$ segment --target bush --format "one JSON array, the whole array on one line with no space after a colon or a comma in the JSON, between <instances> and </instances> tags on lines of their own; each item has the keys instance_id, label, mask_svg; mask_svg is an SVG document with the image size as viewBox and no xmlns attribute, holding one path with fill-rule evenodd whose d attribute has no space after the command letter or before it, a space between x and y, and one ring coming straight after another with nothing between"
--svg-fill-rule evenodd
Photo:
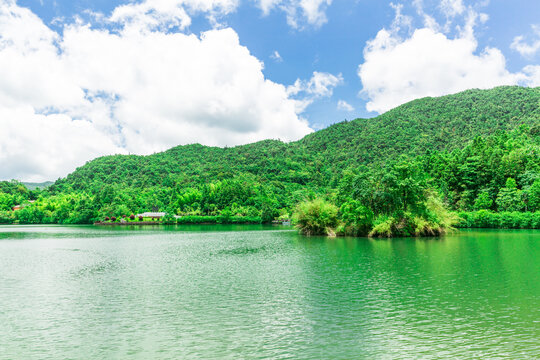
<instances>
[{"instance_id":1,"label":"bush","mask_svg":"<svg viewBox=\"0 0 540 360\"><path fill-rule=\"evenodd\" d=\"M334 230L338 224L338 209L336 206L321 199L314 199L316 200L301 202L296 208L295 214L293 216L296 225L304 235L335 235Z\"/></svg>"},{"instance_id":2,"label":"bush","mask_svg":"<svg viewBox=\"0 0 540 360\"><path fill-rule=\"evenodd\" d=\"M225 219L221 216L215 216L190 215L186 216L183 216L177 219L177 224L261 224L261 217L257 216L232 216Z\"/></svg>"},{"instance_id":3,"label":"bush","mask_svg":"<svg viewBox=\"0 0 540 360\"><path fill-rule=\"evenodd\" d=\"M262 207L261 214L261 218L263 223L271 223L278 215L279 217L279 212L272 204L265 202Z\"/></svg>"},{"instance_id":4,"label":"bush","mask_svg":"<svg viewBox=\"0 0 540 360\"><path fill-rule=\"evenodd\" d=\"M370 209L364 206L358 200L349 200L341 206L339 212L341 223L338 227L336 232L340 235L357 236L363 236L367 235L373 226L373 220L374 214Z\"/></svg>"},{"instance_id":5,"label":"bush","mask_svg":"<svg viewBox=\"0 0 540 360\"><path fill-rule=\"evenodd\" d=\"M112 218L111 216L111 221L114 222L116 222L117 218L113 216Z\"/></svg>"},{"instance_id":6,"label":"bush","mask_svg":"<svg viewBox=\"0 0 540 360\"><path fill-rule=\"evenodd\" d=\"M524 229L540 229L540 212L520 212L516 211L510 212L502 212L498 213L485 210L479 210L481 211L469 212L464 212L460 213L461 220L457 226L461 228L495 228Z\"/></svg>"},{"instance_id":7,"label":"bush","mask_svg":"<svg viewBox=\"0 0 540 360\"><path fill-rule=\"evenodd\" d=\"M139 221L143 221L143 216L139 216L138 219Z\"/></svg>"},{"instance_id":8,"label":"bush","mask_svg":"<svg viewBox=\"0 0 540 360\"><path fill-rule=\"evenodd\" d=\"M530 225L532 229L540 229L540 211L539 211L532 213L531 220L531 225Z\"/></svg>"},{"instance_id":9,"label":"bush","mask_svg":"<svg viewBox=\"0 0 540 360\"><path fill-rule=\"evenodd\" d=\"M134 220L135 219L135 215L133 214L131 214L129 218L131 219L129 220Z\"/></svg>"},{"instance_id":10,"label":"bush","mask_svg":"<svg viewBox=\"0 0 540 360\"><path fill-rule=\"evenodd\" d=\"M165 224L171 225L176 223L176 219L175 216L169 213L168 213L162 218L162 222Z\"/></svg>"},{"instance_id":11,"label":"bush","mask_svg":"<svg viewBox=\"0 0 540 360\"><path fill-rule=\"evenodd\" d=\"M381 216L376 219L374 228L369 233L369 237L400 237L423 236L435 236L443 234L447 231L445 228L439 224L432 222L421 216L415 216L409 212L399 216Z\"/></svg>"},{"instance_id":12,"label":"bush","mask_svg":"<svg viewBox=\"0 0 540 360\"><path fill-rule=\"evenodd\" d=\"M13 223L15 219L14 220L13 212L9 211L0 211L0 224L9 224Z\"/></svg>"},{"instance_id":13,"label":"bush","mask_svg":"<svg viewBox=\"0 0 540 360\"><path fill-rule=\"evenodd\" d=\"M369 237L400 237L423 236L429 236L440 235L442 232L440 228L424 218L419 216L414 216L409 212L396 216L389 216L383 215L378 217L375 222L375 225L369 233Z\"/></svg>"},{"instance_id":14,"label":"bush","mask_svg":"<svg viewBox=\"0 0 540 360\"><path fill-rule=\"evenodd\" d=\"M110 219L107 215L104 219L105 221L109 221Z\"/></svg>"},{"instance_id":15,"label":"bush","mask_svg":"<svg viewBox=\"0 0 540 360\"><path fill-rule=\"evenodd\" d=\"M395 227L395 219L386 215L382 215L377 217L374 223L374 226L369 233L370 237L376 236L377 237L388 237L395 236L395 230L393 230Z\"/></svg>"},{"instance_id":16,"label":"bush","mask_svg":"<svg viewBox=\"0 0 540 360\"><path fill-rule=\"evenodd\" d=\"M369 236L374 237L387 237L432 236L436 236L444 234L453 229L455 225L459 223L460 219L457 214L448 210L440 199L435 193L428 194L425 204L425 210L417 213L407 212L396 212L391 216L381 215L375 220L373 229L369 232Z\"/></svg>"}]
</instances>

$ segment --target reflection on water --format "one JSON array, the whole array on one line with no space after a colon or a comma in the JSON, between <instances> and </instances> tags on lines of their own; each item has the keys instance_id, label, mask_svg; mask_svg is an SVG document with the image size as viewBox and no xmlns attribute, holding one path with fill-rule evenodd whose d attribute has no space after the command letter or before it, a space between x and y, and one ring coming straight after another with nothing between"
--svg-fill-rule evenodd
<instances>
[{"instance_id":1,"label":"reflection on water","mask_svg":"<svg viewBox=\"0 0 540 360\"><path fill-rule=\"evenodd\" d=\"M265 246L256 247L242 246L243 247L239 247L231 249L226 249L220 250L215 252L215 254L222 255L245 255L254 254L258 253L267 249L267 247Z\"/></svg>"},{"instance_id":2,"label":"reflection on water","mask_svg":"<svg viewBox=\"0 0 540 360\"><path fill-rule=\"evenodd\" d=\"M540 257L540 231L464 231L443 238L375 240L366 239L301 237L286 227L237 226L201 226L124 228L12 226L0 227L0 359L61 358L85 359L96 358L168 359L185 358L335 358L540 358Z\"/></svg>"}]
</instances>

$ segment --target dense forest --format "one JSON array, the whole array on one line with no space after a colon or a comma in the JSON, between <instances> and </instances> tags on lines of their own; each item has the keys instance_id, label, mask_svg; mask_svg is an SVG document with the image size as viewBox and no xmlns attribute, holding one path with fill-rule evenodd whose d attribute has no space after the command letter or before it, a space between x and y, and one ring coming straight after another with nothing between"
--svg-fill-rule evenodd
<instances>
[{"instance_id":1,"label":"dense forest","mask_svg":"<svg viewBox=\"0 0 540 360\"><path fill-rule=\"evenodd\" d=\"M499 87L489 90L469 90L458 94L412 101L374 118L340 122L289 144L274 139L230 148L207 147L197 144L181 146L149 156L123 155L105 156L91 161L47 188L30 190L16 181L0 182L0 223L89 223L109 217L118 217L157 209L192 219L211 217L220 221L242 218L265 222L293 216L306 233L329 233L374 236L439 234L452 226L523 227L540 227L540 88ZM11 210L17 204L24 205L18 211Z\"/></svg>"}]
</instances>

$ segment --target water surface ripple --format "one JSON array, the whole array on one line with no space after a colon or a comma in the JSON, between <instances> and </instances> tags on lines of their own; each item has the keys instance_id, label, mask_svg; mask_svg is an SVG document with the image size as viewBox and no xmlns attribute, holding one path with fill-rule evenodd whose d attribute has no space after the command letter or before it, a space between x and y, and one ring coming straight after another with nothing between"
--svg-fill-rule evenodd
<instances>
[{"instance_id":1,"label":"water surface ripple","mask_svg":"<svg viewBox=\"0 0 540 360\"><path fill-rule=\"evenodd\" d=\"M0 231L0 359L267 359L364 359L453 358L534 359L540 357L540 231L463 231L443 238L377 240L346 238L304 238L285 228L246 226L199 226L139 228L115 228L40 226L1 226Z\"/></svg>"}]
</instances>

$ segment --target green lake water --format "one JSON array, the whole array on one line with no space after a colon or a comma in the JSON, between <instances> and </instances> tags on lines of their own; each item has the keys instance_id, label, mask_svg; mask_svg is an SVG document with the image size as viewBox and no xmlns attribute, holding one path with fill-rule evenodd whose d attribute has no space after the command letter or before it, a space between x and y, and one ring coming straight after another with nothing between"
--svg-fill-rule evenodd
<instances>
[{"instance_id":1,"label":"green lake water","mask_svg":"<svg viewBox=\"0 0 540 360\"><path fill-rule=\"evenodd\" d=\"M366 239L302 237L289 228L252 226L201 226L128 228L120 227L2 226L0 230L0 359L235 359L292 358L297 359L494 358L529 359L540 358L540 231L462 231L442 238L375 240Z\"/></svg>"}]
</instances>

